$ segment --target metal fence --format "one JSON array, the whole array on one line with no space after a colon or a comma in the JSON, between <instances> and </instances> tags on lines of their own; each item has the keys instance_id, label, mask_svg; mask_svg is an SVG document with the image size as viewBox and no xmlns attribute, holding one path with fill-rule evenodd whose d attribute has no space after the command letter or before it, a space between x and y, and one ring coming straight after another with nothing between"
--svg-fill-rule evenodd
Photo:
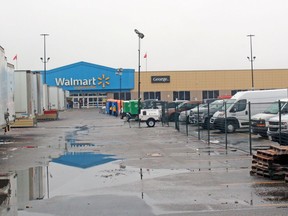
<instances>
[{"instance_id":1,"label":"metal fence","mask_svg":"<svg viewBox=\"0 0 288 216\"><path fill-rule=\"evenodd\" d=\"M252 154L253 150L263 149L268 148L272 144L288 145L288 107L287 102L282 101L259 103L255 103L243 101L239 101L235 103L230 103L229 100L223 102L222 106L214 107L215 103L202 104L190 110L179 112L175 121L169 123L175 125L175 129L188 136L194 136L203 141L209 143L220 144L225 145L225 148L232 147Z\"/></svg>"}]
</instances>

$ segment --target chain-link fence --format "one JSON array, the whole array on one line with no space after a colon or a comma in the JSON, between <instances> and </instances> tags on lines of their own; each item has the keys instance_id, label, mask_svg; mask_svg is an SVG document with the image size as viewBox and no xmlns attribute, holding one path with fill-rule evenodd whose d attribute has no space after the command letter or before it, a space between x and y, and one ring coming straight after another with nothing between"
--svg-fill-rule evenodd
<instances>
[{"instance_id":1,"label":"chain-link fence","mask_svg":"<svg viewBox=\"0 0 288 216\"><path fill-rule=\"evenodd\" d=\"M230 99L228 100L218 100L211 103L198 105L192 109L178 112L178 118L175 118L175 128L188 136L193 136L208 143L223 144L226 148L230 147L242 150L252 154L253 150L264 148L268 148L271 144L275 144L276 141L281 145L288 145L288 99L274 102L258 102L253 103L246 100L237 100Z\"/></svg>"}]
</instances>

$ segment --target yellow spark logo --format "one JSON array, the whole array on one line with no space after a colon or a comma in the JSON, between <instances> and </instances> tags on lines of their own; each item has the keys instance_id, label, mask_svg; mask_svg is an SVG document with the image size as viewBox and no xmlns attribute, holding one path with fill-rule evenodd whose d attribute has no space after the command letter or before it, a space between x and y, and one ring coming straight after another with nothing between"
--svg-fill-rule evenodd
<instances>
[{"instance_id":1,"label":"yellow spark logo","mask_svg":"<svg viewBox=\"0 0 288 216\"><path fill-rule=\"evenodd\" d=\"M106 86L106 85L110 85L110 81L109 83L110 77L105 77L104 73L103 75L102 73L102 77L98 77L98 82L99 80L98 85L102 85L103 88L107 87Z\"/></svg>"}]
</instances>

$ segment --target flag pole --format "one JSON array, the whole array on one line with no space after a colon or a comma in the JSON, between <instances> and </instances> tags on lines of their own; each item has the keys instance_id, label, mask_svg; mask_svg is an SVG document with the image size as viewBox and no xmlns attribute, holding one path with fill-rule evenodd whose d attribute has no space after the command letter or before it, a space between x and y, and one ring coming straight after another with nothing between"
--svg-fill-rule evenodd
<instances>
[{"instance_id":1,"label":"flag pole","mask_svg":"<svg viewBox=\"0 0 288 216\"><path fill-rule=\"evenodd\" d=\"M13 62L15 59L16 62L16 64L15 67L16 65L15 69L18 69L18 58L17 54L16 54L13 59Z\"/></svg>"},{"instance_id":2,"label":"flag pole","mask_svg":"<svg viewBox=\"0 0 288 216\"><path fill-rule=\"evenodd\" d=\"M147 55L146 57L146 73L147 71Z\"/></svg>"},{"instance_id":3,"label":"flag pole","mask_svg":"<svg viewBox=\"0 0 288 216\"><path fill-rule=\"evenodd\" d=\"M146 73L147 71L147 51L144 56L144 57L146 61Z\"/></svg>"}]
</instances>

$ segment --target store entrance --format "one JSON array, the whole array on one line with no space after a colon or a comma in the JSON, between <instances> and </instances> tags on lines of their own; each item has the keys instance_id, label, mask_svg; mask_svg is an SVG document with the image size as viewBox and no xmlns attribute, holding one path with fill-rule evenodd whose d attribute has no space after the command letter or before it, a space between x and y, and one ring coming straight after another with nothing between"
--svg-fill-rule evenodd
<instances>
[{"instance_id":1,"label":"store entrance","mask_svg":"<svg viewBox=\"0 0 288 216\"><path fill-rule=\"evenodd\" d=\"M85 93L77 94L73 93L75 94L70 94L71 99L72 97L73 104L73 108L96 108L104 106L107 99L107 94L105 93Z\"/></svg>"}]
</instances>

